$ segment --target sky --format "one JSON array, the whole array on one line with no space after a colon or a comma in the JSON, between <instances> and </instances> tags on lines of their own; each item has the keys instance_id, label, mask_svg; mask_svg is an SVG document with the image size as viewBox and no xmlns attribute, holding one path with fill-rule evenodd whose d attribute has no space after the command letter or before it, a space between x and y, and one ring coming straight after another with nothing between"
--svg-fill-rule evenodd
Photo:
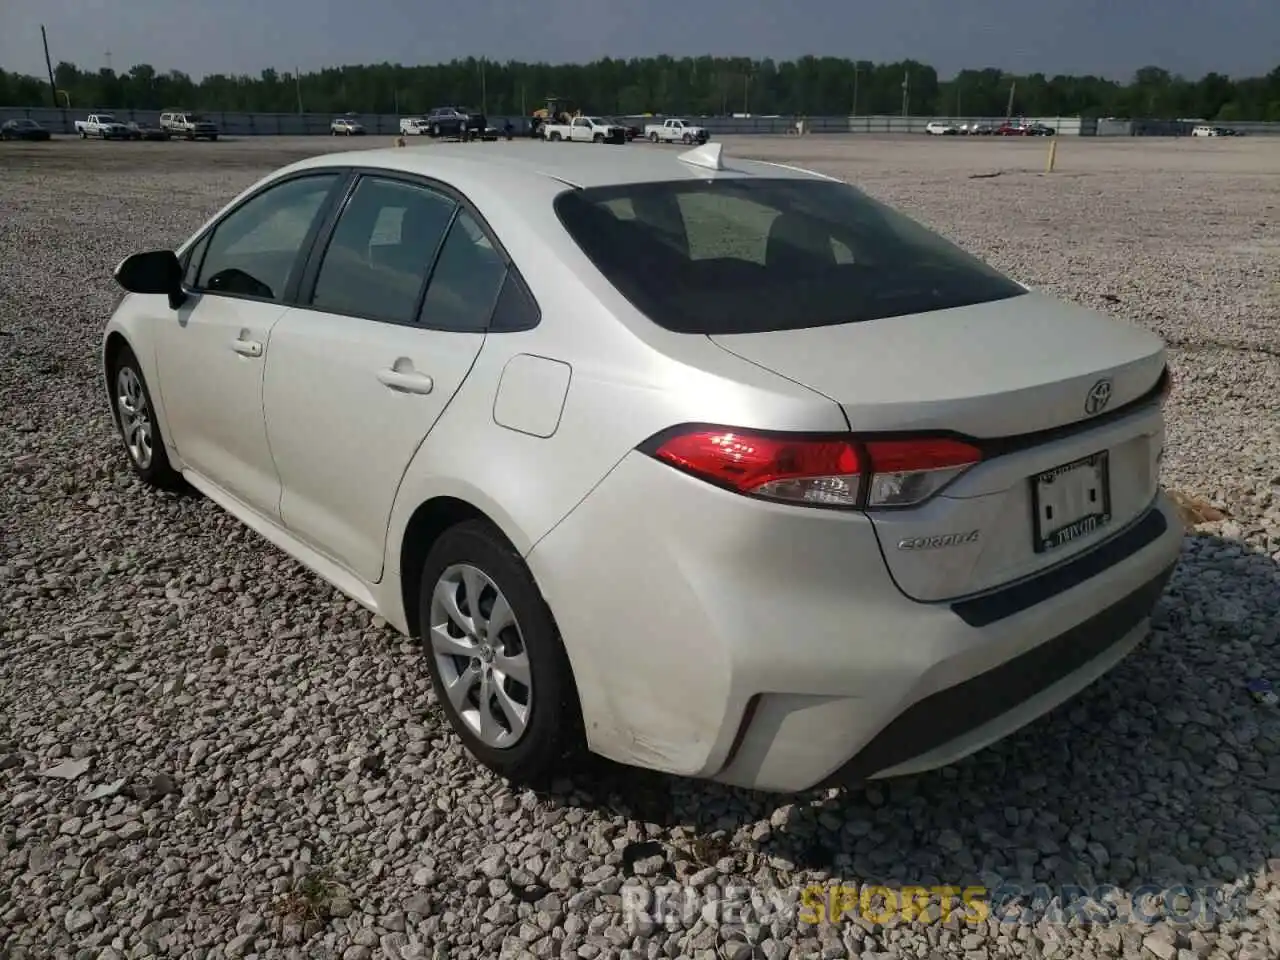
<instances>
[{"instance_id":1,"label":"sky","mask_svg":"<svg viewBox=\"0 0 1280 960\"><path fill-rule=\"evenodd\" d=\"M120 72L139 62L200 77L210 73L256 74L269 66L281 71L383 61L411 65L475 56L501 61L585 62L600 57L715 54L792 59L810 53L884 62L910 58L935 66L944 80L963 68L997 67L1019 73L1094 74L1125 81L1142 65L1155 65L1196 78L1211 70L1238 77L1262 75L1280 64L1280 0L628 0L238 0L0 0L0 68L39 76L44 74L39 25L47 27L51 57L94 69L109 65Z\"/></svg>"}]
</instances>

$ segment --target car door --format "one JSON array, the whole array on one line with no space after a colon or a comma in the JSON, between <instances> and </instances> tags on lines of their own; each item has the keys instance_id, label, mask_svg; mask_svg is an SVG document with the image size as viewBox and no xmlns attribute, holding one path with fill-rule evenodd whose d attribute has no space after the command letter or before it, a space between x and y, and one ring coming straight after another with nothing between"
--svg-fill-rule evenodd
<instances>
[{"instance_id":1,"label":"car door","mask_svg":"<svg viewBox=\"0 0 1280 960\"><path fill-rule=\"evenodd\" d=\"M284 524L300 540L370 584L381 579L387 526L398 487L411 459L469 373L485 339L485 331L507 271L506 259L470 212L447 189L383 174L363 174L304 273L302 304L286 313L273 330L264 393L268 436L281 481L280 515Z\"/></svg>"},{"instance_id":2,"label":"car door","mask_svg":"<svg viewBox=\"0 0 1280 960\"><path fill-rule=\"evenodd\" d=\"M170 438L186 467L266 517L277 517L279 482L267 442L262 405L263 371L272 329L281 316L325 212L347 173L328 170L278 181L253 195L224 216L190 248L186 268L187 301L176 311L154 318L158 379Z\"/></svg>"}]
</instances>

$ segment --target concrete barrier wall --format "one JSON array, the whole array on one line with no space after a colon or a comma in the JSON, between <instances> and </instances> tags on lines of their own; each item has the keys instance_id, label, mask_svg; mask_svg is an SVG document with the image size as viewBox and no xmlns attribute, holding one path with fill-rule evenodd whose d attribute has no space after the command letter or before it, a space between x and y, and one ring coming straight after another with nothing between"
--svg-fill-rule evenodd
<instances>
[{"instance_id":1,"label":"concrete barrier wall","mask_svg":"<svg viewBox=\"0 0 1280 960\"><path fill-rule=\"evenodd\" d=\"M332 114L285 114L210 112L205 115L219 126L221 132L230 136L273 135L329 135ZM1004 118L867 116L863 117L803 117L809 133L923 134L927 123L935 119L957 123L985 123L997 127ZM1172 136L1189 134L1191 125L1164 121L1125 121L1082 119L1078 117L1027 117L1051 127L1066 136ZM791 116L721 117L697 117L686 115L686 119L705 125L713 135L794 135L799 118ZM84 119L94 108L65 111L51 108L0 108L0 121L28 116L57 133L73 134L75 120ZM358 117L371 135L398 135L400 116L369 114ZM1249 122L1230 124L1233 128L1250 135L1280 135L1280 123ZM158 124L160 111L113 110L114 115L124 122L135 120ZM489 122L499 128L509 119L519 133L528 128L524 117L493 116ZM640 126L662 118L648 117L621 118Z\"/></svg>"}]
</instances>

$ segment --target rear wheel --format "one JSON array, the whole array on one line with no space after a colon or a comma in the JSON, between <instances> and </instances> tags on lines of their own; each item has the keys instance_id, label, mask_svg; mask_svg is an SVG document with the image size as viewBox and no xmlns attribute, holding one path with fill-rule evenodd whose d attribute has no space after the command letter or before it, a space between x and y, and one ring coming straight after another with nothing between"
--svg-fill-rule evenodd
<instances>
[{"instance_id":1,"label":"rear wheel","mask_svg":"<svg viewBox=\"0 0 1280 960\"><path fill-rule=\"evenodd\" d=\"M553 618L524 561L494 527L485 521L468 521L445 532L432 547L423 567L420 590L419 620L436 697L469 752L498 775L518 783L542 783L582 751L583 739L580 708L570 666Z\"/></svg>"},{"instance_id":2,"label":"rear wheel","mask_svg":"<svg viewBox=\"0 0 1280 960\"><path fill-rule=\"evenodd\" d=\"M550 141L557 142L562 140L561 134L558 132L552 132L550 136Z\"/></svg>"},{"instance_id":3,"label":"rear wheel","mask_svg":"<svg viewBox=\"0 0 1280 960\"><path fill-rule=\"evenodd\" d=\"M659 135L655 132L649 135L649 140L656 145L659 141Z\"/></svg>"},{"instance_id":4,"label":"rear wheel","mask_svg":"<svg viewBox=\"0 0 1280 960\"><path fill-rule=\"evenodd\" d=\"M181 475L173 469L168 459L156 417L155 410L137 358L127 345L120 349L111 366L109 373L116 422L133 471L145 484L162 489L175 489L182 484Z\"/></svg>"}]
</instances>

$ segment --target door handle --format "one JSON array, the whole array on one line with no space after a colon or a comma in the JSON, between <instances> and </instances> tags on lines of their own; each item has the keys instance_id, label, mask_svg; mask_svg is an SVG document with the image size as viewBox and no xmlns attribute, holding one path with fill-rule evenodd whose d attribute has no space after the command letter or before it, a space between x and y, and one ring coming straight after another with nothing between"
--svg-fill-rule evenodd
<instances>
[{"instance_id":1,"label":"door handle","mask_svg":"<svg viewBox=\"0 0 1280 960\"><path fill-rule=\"evenodd\" d=\"M231 349L244 356L251 357L261 357L263 353L263 346L261 342L241 339L237 339L231 343Z\"/></svg>"},{"instance_id":2,"label":"door handle","mask_svg":"<svg viewBox=\"0 0 1280 960\"><path fill-rule=\"evenodd\" d=\"M424 374L413 372L404 372L393 369L385 369L379 371L377 375L380 382L389 388L397 391L418 394L428 394L432 392L434 385L432 378Z\"/></svg>"}]
</instances>

